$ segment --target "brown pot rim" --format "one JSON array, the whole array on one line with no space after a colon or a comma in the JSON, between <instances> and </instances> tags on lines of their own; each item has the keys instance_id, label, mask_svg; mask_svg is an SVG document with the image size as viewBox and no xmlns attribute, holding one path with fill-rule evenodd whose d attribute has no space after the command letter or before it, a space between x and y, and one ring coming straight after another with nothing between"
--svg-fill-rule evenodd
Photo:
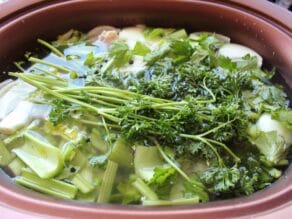
<instances>
[{"instance_id":1,"label":"brown pot rim","mask_svg":"<svg viewBox=\"0 0 292 219\"><path fill-rule=\"evenodd\" d=\"M288 34L292 37L292 22L290 22L292 18L291 12L279 6L265 0L256 0L258 1L250 0L200 0L222 4L243 10L247 12L255 15L272 23L280 29ZM0 13L0 25L14 19L16 17L29 12L48 5L53 4L69 1L83 1L81 0L24 0L10 0L0 4L1 8Z\"/></svg>"}]
</instances>

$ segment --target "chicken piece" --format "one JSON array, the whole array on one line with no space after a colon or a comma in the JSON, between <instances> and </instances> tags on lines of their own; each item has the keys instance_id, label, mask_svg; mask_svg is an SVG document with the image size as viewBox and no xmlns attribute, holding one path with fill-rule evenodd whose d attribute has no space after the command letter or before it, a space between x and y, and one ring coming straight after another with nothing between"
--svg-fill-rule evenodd
<instances>
[{"instance_id":1,"label":"chicken piece","mask_svg":"<svg viewBox=\"0 0 292 219\"><path fill-rule=\"evenodd\" d=\"M96 40L100 40L106 43L109 43L118 38L118 35L119 29L116 28L111 26L98 26L89 31L87 35L87 39L91 42L95 42Z\"/></svg>"},{"instance_id":2,"label":"chicken piece","mask_svg":"<svg viewBox=\"0 0 292 219\"><path fill-rule=\"evenodd\" d=\"M111 44L114 41L118 39L118 35L117 31L113 30L111 31L104 31L98 36L98 40L103 42L107 44Z\"/></svg>"}]
</instances>

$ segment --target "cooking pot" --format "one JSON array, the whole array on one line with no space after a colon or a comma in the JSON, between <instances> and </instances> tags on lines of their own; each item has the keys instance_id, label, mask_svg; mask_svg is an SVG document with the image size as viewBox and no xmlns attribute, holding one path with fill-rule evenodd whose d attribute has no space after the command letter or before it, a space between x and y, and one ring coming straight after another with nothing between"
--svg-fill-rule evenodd
<instances>
[{"instance_id":1,"label":"cooking pot","mask_svg":"<svg viewBox=\"0 0 292 219\"><path fill-rule=\"evenodd\" d=\"M188 31L207 31L220 33L228 36L235 42L248 46L263 56L267 68L274 66L281 75L278 79L284 84L291 99L292 75L292 45L291 38L292 34L291 27L292 15L288 12L263 0L235 0L231 1L199 0L104 0L32 1L11 0L1 6L0 14L0 72L6 72L10 67L10 63L23 58L25 51L31 50L37 46L35 43L37 38L52 40L58 35L72 28L85 31L98 25L111 25L120 27L141 24L151 26L184 28ZM139 219L156 218L164 219L169 218L183 219L190 218L215 218L248 216L261 214L266 211L270 211L285 207L285 214L292 214L292 166L290 165L279 180L272 185L250 196L215 202L181 206L165 207L126 206L106 204L87 203L59 200L40 194L18 186L0 169L0 204L18 211L24 211L28 214L47 215L58 217L77 218ZM0 74L0 80L6 79L6 74Z\"/></svg>"}]
</instances>

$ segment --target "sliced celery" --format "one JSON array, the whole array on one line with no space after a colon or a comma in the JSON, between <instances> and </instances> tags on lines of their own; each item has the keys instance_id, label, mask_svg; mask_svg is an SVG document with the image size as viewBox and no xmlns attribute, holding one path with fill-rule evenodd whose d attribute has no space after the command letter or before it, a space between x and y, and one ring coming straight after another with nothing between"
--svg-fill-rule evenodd
<instances>
[{"instance_id":1,"label":"sliced celery","mask_svg":"<svg viewBox=\"0 0 292 219\"><path fill-rule=\"evenodd\" d=\"M174 39L178 39L187 38L188 36L187 32L183 29L179 29L181 30L178 30L168 35L167 37Z\"/></svg>"},{"instance_id":2,"label":"sliced celery","mask_svg":"<svg viewBox=\"0 0 292 219\"><path fill-rule=\"evenodd\" d=\"M16 182L19 184L31 189L47 194L51 195L58 198L70 199L74 199L76 195L78 190L75 186L65 182L53 179L43 179L39 177L33 173L26 170L23 170L22 175L15 178Z\"/></svg>"},{"instance_id":3,"label":"sliced celery","mask_svg":"<svg viewBox=\"0 0 292 219\"><path fill-rule=\"evenodd\" d=\"M9 162L8 168L12 175L17 176L21 174L22 169L26 166L25 163L18 158L16 157L10 164Z\"/></svg>"},{"instance_id":4,"label":"sliced celery","mask_svg":"<svg viewBox=\"0 0 292 219\"><path fill-rule=\"evenodd\" d=\"M10 152L6 147L0 139L0 166L5 166L9 164L13 159L16 156Z\"/></svg>"},{"instance_id":5,"label":"sliced celery","mask_svg":"<svg viewBox=\"0 0 292 219\"><path fill-rule=\"evenodd\" d=\"M110 199L110 198L112 191L113 185L115 180L118 167L118 164L114 162L109 160L105 171L102 183L100 188L100 192L97 201L99 203L107 203Z\"/></svg>"},{"instance_id":6,"label":"sliced celery","mask_svg":"<svg viewBox=\"0 0 292 219\"><path fill-rule=\"evenodd\" d=\"M25 163L40 177L45 179L53 177L61 171L63 166L63 159L61 153L59 149L51 145L36 138L29 133L25 133L24 135L26 142L22 147L11 150Z\"/></svg>"},{"instance_id":7,"label":"sliced celery","mask_svg":"<svg viewBox=\"0 0 292 219\"><path fill-rule=\"evenodd\" d=\"M129 144L125 139L121 138L117 139L113 146L111 153L109 156L109 160L113 161L124 167L129 167L129 168L133 166L133 157L131 148Z\"/></svg>"},{"instance_id":8,"label":"sliced celery","mask_svg":"<svg viewBox=\"0 0 292 219\"><path fill-rule=\"evenodd\" d=\"M144 181L139 178L137 178L132 184L140 193L148 199L151 200L158 200L158 197L154 191L152 191L152 190Z\"/></svg>"},{"instance_id":9,"label":"sliced celery","mask_svg":"<svg viewBox=\"0 0 292 219\"><path fill-rule=\"evenodd\" d=\"M72 182L82 193L86 194L94 190L95 187L82 176L79 174L77 174L73 177Z\"/></svg>"},{"instance_id":10,"label":"sliced celery","mask_svg":"<svg viewBox=\"0 0 292 219\"><path fill-rule=\"evenodd\" d=\"M67 143L63 146L61 151L63 156L64 161L71 161L74 157L76 154L76 146L75 148L74 143L70 142Z\"/></svg>"},{"instance_id":11,"label":"sliced celery","mask_svg":"<svg viewBox=\"0 0 292 219\"><path fill-rule=\"evenodd\" d=\"M70 164L74 166L78 166L80 168L84 167L87 163L88 158L87 157L82 151L78 150L77 149L76 154L72 160L71 160Z\"/></svg>"},{"instance_id":12,"label":"sliced celery","mask_svg":"<svg viewBox=\"0 0 292 219\"><path fill-rule=\"evenodd\" d=\"M95 202L97 197L98 191L97 189L93 190L92 192L85 194L81 193L83 192L78 192L76 198L77 200L85 202Z\"/></svg>"},{"instance_id":13,"label":"sliced celery","mask_svg":"<svg viewBox=\"0 0 292 219\"><path fill-rule=\"evenodd\" d=\"M99 150L103 153L106 153L108 150L108 146L107 142L103 139L102 132L98 129L94 128L91 133L90 136L91 142L94 147Z\"/></svg>"},{"instance_id":14,"label":"sliced celery","mask_svg":"<svg viewBox=\"0 0 292 219\"><path fill-rule=\"evenodd\" d=\"M146 206L162 206L179 205L192 204L199 203L199 199L198 197L195 197L191 198L184 199L168 200L143 200L142 204Z\"/></svg>"},{"instance_id":15,"label":"sliced celery","mask_svg":"<svg viewBox=\"0 0 292 219\"><path fill-rule=\"evenodd\" d=\"M164 165L165 164L162 158L161 157L157 147L153 147L137 146L135 151L134 162L134 166L136 174L143 179L147 181L151 179L154 173L154 171L155 167Z\"/></svg>"}]
</instances>

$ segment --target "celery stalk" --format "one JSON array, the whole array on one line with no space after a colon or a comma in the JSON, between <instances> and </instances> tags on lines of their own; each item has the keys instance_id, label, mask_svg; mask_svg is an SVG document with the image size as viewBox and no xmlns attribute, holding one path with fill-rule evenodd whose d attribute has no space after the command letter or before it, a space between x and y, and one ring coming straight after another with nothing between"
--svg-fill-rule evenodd
<instances>
[{"instance_id":1,"label":"celery stalk","mask_svg":"<svg viewBox=\"0 0 292 219\"><path fill-rule=\"evenodd\" d=\"M85 202L95 202L97 197L97 192L98 192L97 190L93 190L92 192L85 194L81 193L83 192L78 192L76 197L76 201L77 200Z\"/></svg>"},{"instance_id":2,"label":"celery stalk","mask_svg":"<svg viewBox=\"0 0 292 219\"><path fill-rule=\"evenodd\" d=\"M76 149L73 143L72 142L68 142L70 143L67 143L63 146L61 151L63 156L64 161L70 161L75 157L76 153Z\"/></svg>"},{"instance_id":3,"label":"celery stalk","mask_svg":"<svg viewBox=\"0 0 292 219\"><path fill-rule=\"evenodd\" d=\"M29 133L25 133L24 135L26 142L22 147L11 150L27 165L40 177L45 179L50 178L54 176L60 172L63 166L63 160L62 155L59 149L51 145L36 138Z\"/></svg>"},{"instance_id":4,"label":"celery stalk","mask_svg":"<svg viewBox=\"0 0 292 219\"><path fill-rule=\"evenodd\" d=\"M147 206L164 206L175 205L179 205L192 204L199 203L199 197L194 197L192 198L183 199L169 200L145 200L141 203L144 205Z\"/></svg>"},{"instance_id":5,"label":"celery stalk","mask_svg":"<svg viewBox=\"0 0 292 219\"><path fill-rule=\"evenodd\" d=\"M9 151L0 139L0 166L5 166L9 164L13 159L15 155L14 155L11 153Z\"/></svg>"},{"instance_id":6,"label":"celery stalk","mask_svg":"<svg viewBox=\"0 0 292 219\"><path fill-rule=\"evenodd\" d=\"M118 167L118 164L114 162L109 160L104 174L102 183L100 188L100 192L97 201L99 203L106 203L110 200L111 192L112 194L112 189L116 175Z\"/></svg>"},{"instance_id":7,"label":"celery stalk","mask_svg":"<svg viewBox=\"0 0 292 219\"><path fill-rule=\"evenodd\" d=\"M15 178L16 182L17 183L31 189L47 194L51 195L58 198L69 199L74 199L77 193L77 188L73 185L66 183L65 182L53 179L44 179L40 178L36 175L33 173L26 170L23 170L22 175Z\"/></svg>"},{"instance_id":8,"label":"celery stalk","mask_svg":"<svg viewBox=\"0 0 292 219\"><path fill-rule=\"evenodd\" d=\"M108 146L107 142L103 139L102 134L102 132L98 129L94 128L91 133L90 136L91 141L93 146L99 150L103 153L106 153L108 150Z\"/></svg>"},{"instance_id":9,"label":"celery stalk","mask_svg":"<svg viewBox=\"0 0 292 219\"><path fill-rule=\"evenodd\" d=\"M117 139L113 146L111 153L109 156L109 160L113 161L124 167L129 167L129 168L133 166L133 157L131 148L129 144L122 138L118 138L120 139Z\"/></svg>"},{"instance_id":10,"label":"celery stalk","mask_svg":"<svg viewBox=\"0 0 292 219\"><path fill-rule=\"evenodd\" d=\"M82 193L86 194L92 191L93 189L94 191L94 186L89 182L82 176L79 174L77 174L73 177L72 182Z\"/></svg>"},{"instance_id":11,"label":"celery stalk","mask_svg":"<svg viewBox=\"0 0 292 219\"><path fill-rule=\"evenodd\" d=\"M132 184L140 193L148 199L151 200L158 200L158 197L154 191L152 191L152 189L145 183L139 178L137 178Z\"/></svg>"},{"instance_id":12,"label":"celery stalk","mask_svg":"<svg viewBox=\"0 0 292 219\"><path fill-rule=\"evenodd\" d=\"M26 166L24 162L23 162L18 158L16 157L10 164L9 162L8 169L14 176L17 176L21 174L22 169Z\"/></svg>"}]
</instances>

